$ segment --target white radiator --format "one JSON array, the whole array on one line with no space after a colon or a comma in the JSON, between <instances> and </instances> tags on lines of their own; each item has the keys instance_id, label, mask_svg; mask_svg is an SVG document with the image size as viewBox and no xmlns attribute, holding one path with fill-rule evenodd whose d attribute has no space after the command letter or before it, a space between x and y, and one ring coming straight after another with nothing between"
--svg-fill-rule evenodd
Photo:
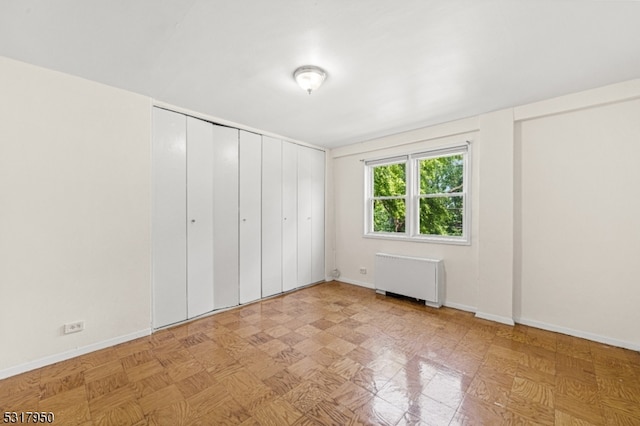
<instances>
[{"instance_id":1,"label":"white radiator","mask_svg":"<svg viewBox=\"0 0 640 426\"><path fill-rule=\"evenodd\" d=\"M424 300L426 305L434 307L441 307L444 301L444 273L442 260L411 257L380 253L375 254L375 284L376 292L383 294L388 292Z\"/></svg>"}]
</instances>

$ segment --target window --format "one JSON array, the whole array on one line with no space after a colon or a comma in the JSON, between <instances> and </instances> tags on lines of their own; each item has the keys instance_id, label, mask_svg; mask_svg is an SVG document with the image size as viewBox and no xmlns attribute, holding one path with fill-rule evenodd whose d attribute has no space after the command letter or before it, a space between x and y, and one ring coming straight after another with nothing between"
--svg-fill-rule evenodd
<instances>
[{"instance_id":1,"label":"window","mask_svg":"<svg viewBox=\"0 0 640 426\"><path fill-rule=\"evenodd\" d=\"M372 196L373 222L373 232L402 233L406 232L406 159L399 162L388 163L372 166L373 191Z\"/></svg>"},{"instance_id":2,"label":"window","mask_svg":"<svg viewBox=\"0 0 640 426\"><path fill-rule=\"evenodd\" d=\"M365 162L366 177L365 236L374 237L423 241L433 241L465 244L469 243L468 160L469 153L468 144L449 148Z\"/></svg>"}]
</instances>

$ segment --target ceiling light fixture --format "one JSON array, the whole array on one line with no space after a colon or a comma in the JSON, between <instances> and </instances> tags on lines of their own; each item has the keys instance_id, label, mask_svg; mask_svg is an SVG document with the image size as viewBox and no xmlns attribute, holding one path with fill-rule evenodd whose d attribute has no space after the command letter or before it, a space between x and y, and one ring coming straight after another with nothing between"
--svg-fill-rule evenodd
<instances>
[{"instance_id":1,"label":"ceiling light fixture","mask_svg":"<svg viewBox=\"0 0 640 426\"><path fill-rule=\"evenodd\" d=\"M309 94L313 91L318 89L326 78L327 74L324 70L316 66L308 65L299 67L295 70L293 76L299 86Z\"/></svg>"}]
</instances>

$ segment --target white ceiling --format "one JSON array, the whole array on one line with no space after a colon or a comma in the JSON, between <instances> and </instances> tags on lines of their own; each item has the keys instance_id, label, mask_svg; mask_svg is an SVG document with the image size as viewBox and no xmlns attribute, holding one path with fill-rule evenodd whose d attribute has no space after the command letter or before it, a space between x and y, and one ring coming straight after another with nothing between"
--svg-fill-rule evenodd
<instances>
[{"instance_id":1,"label":"white ceiling","mask_svg":"<svg viewBox=\"0 0 640 426\"><path fill-rule=\"evenodd\" d=\"M532 0L161 0L1 0L0 5L0 55L140 93L171 104L287 137L328 147L336 147L402 131L640 77L640 1ZM293 69L306 64L319 65L328 71L326 83L309 96L292 80Z\"/></svg>"}]
</instances>

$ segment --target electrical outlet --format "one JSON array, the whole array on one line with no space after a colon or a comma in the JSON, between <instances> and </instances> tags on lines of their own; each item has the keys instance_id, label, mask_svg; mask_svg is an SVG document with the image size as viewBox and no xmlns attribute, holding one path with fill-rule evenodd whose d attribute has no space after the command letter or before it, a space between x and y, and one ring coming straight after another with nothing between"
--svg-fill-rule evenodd
<instances>
[{"instance_id":1,"label":"electrical outlet","mask_svg":"<svg viewBox=\"0 0 640 426\"><path fill-rule=\"evenodd\" d=\"M69 334L79 332L84 330L84 321L76 321L78 322L69 323L64 325L64 334Z\"/></svg>"},{"instance_id":2,"label":"electrical outlet","mask_svg":"<svg viewBox=\"0 0 640 426\"><path fill-rule=\"evenodd\" d=\"M361 267L360 270L360 274L367 274L367 269L365 267Z\"/></svg>"}]
</instances>

